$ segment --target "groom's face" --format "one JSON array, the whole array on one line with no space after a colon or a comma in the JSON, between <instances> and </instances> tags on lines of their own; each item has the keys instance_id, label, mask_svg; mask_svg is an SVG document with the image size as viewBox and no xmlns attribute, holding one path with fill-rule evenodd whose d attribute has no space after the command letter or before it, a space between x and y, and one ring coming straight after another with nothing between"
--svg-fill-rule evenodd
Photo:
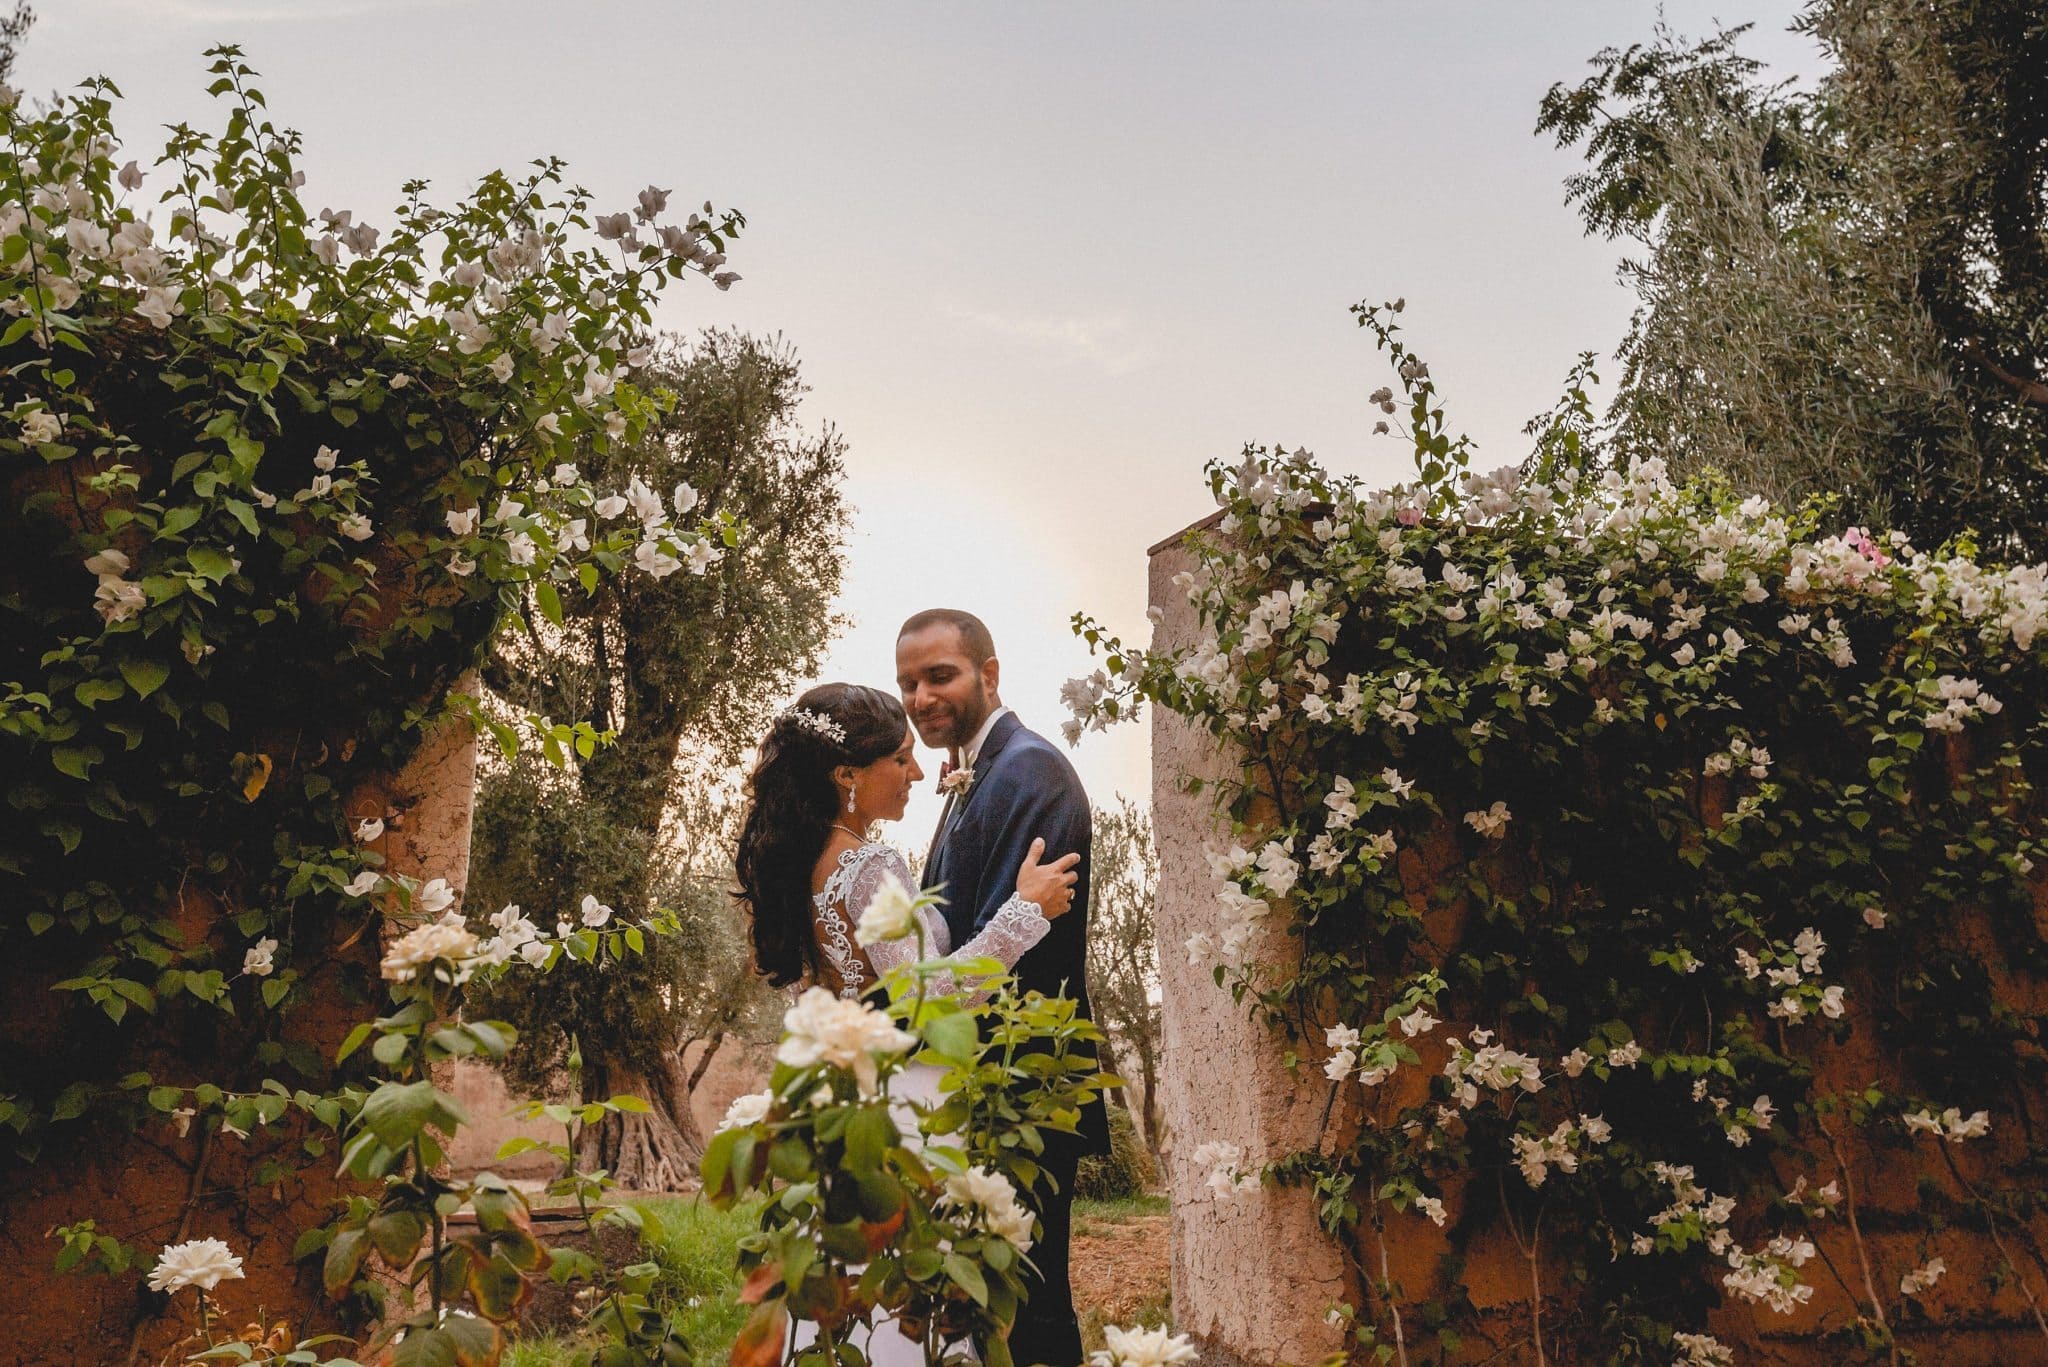
<instances>
[{"instance_id":1,"label":"groom's face","mask_svg":"<svg viewBox=\"0 0 2048 1367\"><path fill-rule=\"evenodd\" d=\"M899 637L896 649L899 690L907 712L923 744L940 749L960 746L971 740L992 708L999 664L992 658L977 669L965 649L958 629L948 624L939 624Z\"/></svg>"}]
</instances>

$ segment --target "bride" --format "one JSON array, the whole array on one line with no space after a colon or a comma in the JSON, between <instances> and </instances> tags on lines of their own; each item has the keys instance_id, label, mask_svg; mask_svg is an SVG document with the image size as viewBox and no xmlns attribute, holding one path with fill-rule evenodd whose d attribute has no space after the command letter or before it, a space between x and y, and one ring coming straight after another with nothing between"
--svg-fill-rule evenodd
<instances>
[{"instance_id":1,"label":"bride","mask_svg":"<svg viewBox=\"0 0 2048 1367\"><path fill-rule=\"evenodd\" d=\"M823 986L848 999L878 994L881 977L918 953L916 936L861 947L852 934L869 903L891 880L914 892L918 885L901 853L867 835L877 822L901 820L913 786L923 778L906 712L893 694L865 686L834 683L814 687L778 717L760 746L735 857L739 899L748 909L756 968L775 986ZM925 952L930 958L992 958L1011 968L1071 906L1078 853L1041 866L1042 840L1035 843L1017 874L1016 892L966 945L953 946L945 917L932 908L920 909ZM924 1348L887 1319L850 1337L874 1367L923 1367ZM889 1093L898 1102L933 1100L941 1068L914 1064L893 1077ZM799 1322L792 1345L799 1349L815 1341L815 1325ZM953 989L949 976L934 983L941 992ZM913 1123L900 1107L899 1124Z\"/></svg>"}]
</instances>

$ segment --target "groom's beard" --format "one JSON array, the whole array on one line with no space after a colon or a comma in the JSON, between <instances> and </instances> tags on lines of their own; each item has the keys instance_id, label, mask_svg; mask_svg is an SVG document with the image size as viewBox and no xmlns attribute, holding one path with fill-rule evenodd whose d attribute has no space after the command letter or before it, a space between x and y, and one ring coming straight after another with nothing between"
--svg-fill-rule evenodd
<instances>
[{"instance_id":1,"label":"groom's beard","mask_svg":"<svg viewBox=\"0 0 2048 1367\"><path fill-rule=\"evenodd\" d=\"M922 717L918 719L920 738L934 748L957 751L972 739L992 710L984 687L977 682L976 691L965 709L954 709L947 705L945 710L934 709L923 716L930 717L932 724L928 726Z\"/></svg>"}]
</instances>

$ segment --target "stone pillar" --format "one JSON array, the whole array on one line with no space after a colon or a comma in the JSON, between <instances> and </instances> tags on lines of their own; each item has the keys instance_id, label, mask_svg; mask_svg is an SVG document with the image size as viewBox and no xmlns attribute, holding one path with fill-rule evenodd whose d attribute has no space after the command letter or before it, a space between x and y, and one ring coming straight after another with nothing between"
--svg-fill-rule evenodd
<instances>
[{"instance_id":1,"label":"stone pillar","mask_svg":"<svg viewBox=\"0 0 2048 1367\"><path fill-rule=\"evenodd\" d=\"M1252 1164L1315 1144L1321 1119L1319 1095L1302 1087L1283 1069L1284 1042L1216 987L1208 963L1190 965L1181 947L1190 934L1216 927L1215 885L1204 851L1229 833L1212 811L1213 792L1185 792L1185 780L1234 778L1237 764L1212 735L1157 707L1152 710L1153 818L1160 862L1156 917L1162 998L1164 1064L1160 1084L1165 1133L1164 1170L1172 1212L1172 1289L1175 1325L1200 1345L1202 1363L1223 1367L1316 1362L1342 1350L1343 1336L1323 1320L1330 1306L1360 1299L1337 1245L1320 1231L1306 1190L1271 1187L1225 1199L1214 1196L1192 1154L1207 1140L1239 1144ZM1150 551L1150 604L1162 612L1154 647L1166 650L1191 640L1197 628L1194 611L1173 577L1194 565L1183 532ZM1290 952L1285 934L1269 933L1258 952L1267 957Z\"/></svg>"}]
</instances>

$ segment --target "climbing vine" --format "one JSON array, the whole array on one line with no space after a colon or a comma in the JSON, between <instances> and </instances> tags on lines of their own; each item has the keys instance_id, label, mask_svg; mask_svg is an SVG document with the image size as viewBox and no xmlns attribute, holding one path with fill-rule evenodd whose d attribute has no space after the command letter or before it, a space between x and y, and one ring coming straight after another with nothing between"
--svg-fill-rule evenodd
<instances>
[{"instance_id":1,"label":"climbing vine","mask_svg":"<svg viewBox=\"0 0 2048 1367\"><path fill-rule=\"evenodd\" d=\"M626 211L600 214L557 159L486 177L445 208L417 181L380 226L348 209L309 209L297 135L277 125L238 48L210 51L217 130L176 125L154 157L121 149L112 83L94 79L36 111L0 90L0 465L8 555L0 571L0 884L10 947L0 1121L14 1173L61 1150L109 1157L137 1133L191 1173L178 1257L156 1263L118 1211L96 1211L54 1231L57 1271L149 1274L160 1293L226 1276L221 1258L182 1235L201 1201L265 1190L282 1202L300 1177L323 1167L382 1187L300 1242L296 1257L324 1256L335 1295L374 1303L383 1283L359 1273L368 1248L402 1273L431 1229L435 1252L413 1343L468 1332L433 1319L461 1297L500 1319L547 1260L515 1235L524 1205L490 1184L460 1191L432 1176L438 1145L461 1119L423 1071L448 1056L503 1052L507 1030L458 1018L457 980L475 972L635 953L663 923L594 904L554 909L551 935L513 905L475 934L448 879L389 870L383 848L409 814L379 795L428 734L451 715L568 766L608 740L586 723L490 717L456 687L508 613L529 596L545 619L607 575L703 573L744 530L697 514L694 490L597 489L577 470L577 454L632 440L671 397L638 384L660 292L692 274L728 288L725 249L745 221L732 211L670 212L668 191L650 185ZM674 1360L626 1288L615 1338L649 1360ZM472 1261L441 1236L441 1218L468 1202L482 1222ZM379 957L387 917L411 927L411 965ZM342 1041L390 986L395 1008Z\"/></svg>"},{"instance_id":2,"label":"climbing vine","mask_svg":"<svg viewBox=\"0 0 2048 1367\"><path fill-rule=\"evenodd\" d=\"M1214 790L1236 842L1213 852L1217 917L1185 950L1289 1042L1296 1085L1326 1094L1324 1135L1301 1153L1250 1154L1219 1140L1199 1153L1223 1199L1266 1180L1303 1185L1357 1268L1365 1303L1332 1308L1362 1354L1403 1362L1477 1332L1534 1360L1733 1361L1732 1339L1792 1326L1892 1362L1938 1309L1947 1253L1968 1239L1991 1245L1971 1266L2045 1337L2039 979L2034 776L2042 772L2048 567L1980 565L1967 538L1927 551L1900 535L1831 526L1826 502L1781 509L1708 478L1675 485L1657 461L1601 465L1582 364L1527 463L1478 474L1388 303L1356 310L1399 377L1371 399L1415 450L1416 479L1377 491L1295 454L1258 448L1208 471L1221 519L1191 538L1195 566L1180 578L1198 625L1190 639L1150 653L1076 617L1106 667L1069 687L1070 735L1132 717L1148 700L1205 729L1244 758L1240 778ZM1439 1246L1451 1270L1504 1239L1527 1264L1528 1294L1513 1329L1478 1313L1454 1273L1403 1289L1389 1271L1388 1244ZM1923 1179L1890 1182L1883 1212L1857 1177L1904 1163Z\"/></svg>"}]
</instances>

